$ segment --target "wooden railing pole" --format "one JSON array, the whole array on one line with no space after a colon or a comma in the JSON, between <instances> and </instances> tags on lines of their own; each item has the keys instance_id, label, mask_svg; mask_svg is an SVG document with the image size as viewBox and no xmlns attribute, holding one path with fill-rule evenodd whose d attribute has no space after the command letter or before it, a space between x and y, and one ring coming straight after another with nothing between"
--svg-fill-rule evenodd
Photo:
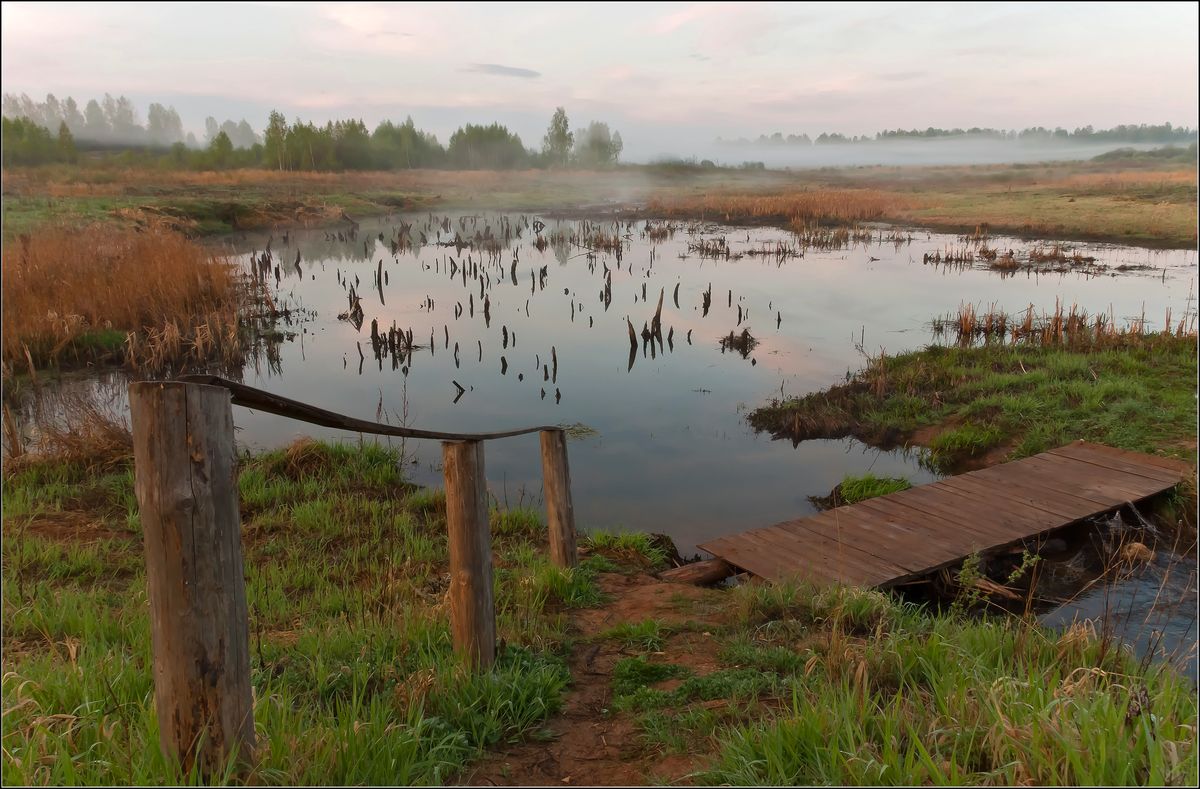
<instances>
[{"instance_id":1,"label":"wooden railing pole","mask_svg":"<svg viewBox=\"0 0 1200 789\"><path fill-rule=\"evenodd\" d=\"M450 567L450 610L454 648L473 668L487 668L494 663L496 648L496 632L488 508L483 445L481 441L443 442L443 452Z\"/></svg>"},{"instance_id":2,"label":"wooden railing pole","mask_svg":"<svg viewBox=\"0 0 1200 789\"><path fill-rule=\"evenodd\" d=\"M219 387L173 382L140 382L129 385L135 461L135 487L144 539L149 599L156 705L162 749L189 771L196 765L203 776L219 776L233 754L244 765L252 761L255 742L247 612L230 392Z\"/></svg>"},{"instance_id":3,"label":"wooden railing pole","mask_svg":"<svg viewBox=\"0 0 1200 789\"><path fill-rule=\"evenodd\" d=\"M543 430L540 434L543 474L551 559L555 565L565 568L575 567L578 561L575 526L565 430Z\"/></svg>"}]
</instances>

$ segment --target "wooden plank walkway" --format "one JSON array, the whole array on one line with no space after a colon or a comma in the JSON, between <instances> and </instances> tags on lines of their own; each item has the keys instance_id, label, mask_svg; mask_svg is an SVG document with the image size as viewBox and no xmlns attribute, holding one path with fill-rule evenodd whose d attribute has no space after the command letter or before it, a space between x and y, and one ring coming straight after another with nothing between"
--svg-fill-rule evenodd
<instances>
[{"instance_id":1,"label":"wooden plank walkway","mask_svg":"<svg viewBox=\"0 0 1200 789\"><path fill-rule=\"evenodd\" d=\"M807 517L708 541L698 546L744 570L772 581L798 576L819 582L884 588L950 566L972 554L996 550L1165 491L1194 473L1188 463L1080 441L1027 458L972 472Z\"/></svg>"}]
</instances>

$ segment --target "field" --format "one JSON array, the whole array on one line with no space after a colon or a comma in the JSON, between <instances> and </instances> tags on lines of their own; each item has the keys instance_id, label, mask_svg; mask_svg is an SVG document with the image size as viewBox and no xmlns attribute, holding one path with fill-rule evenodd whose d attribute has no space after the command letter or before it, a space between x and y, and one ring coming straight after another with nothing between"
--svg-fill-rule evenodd
<instances>
[{"instance_id":1,"label":"field","mask_svg":"<svg viewBox=\"0 0 1200 789\"><path fill-rule=\"evenodd\" d=\"M689 165L628 166L600 171L455 172L430 170L352 173L294 173L258 170L195 172L52 167L11 169L4 172L4 233L9 237L56 218L137 223L164 223L194 234L330 222L347 212L354 217L400 210L463 208L549 211L604 207L668 214L787 225L797 218L837 221L873 220L915 224L937 230L968 232L985 223L994 231L1057 238L1101 240L1183 248L1196 244L1196 179L1194 162L1111 158L1098 161L1053 164L907 168L877 167L784 171L712 170ZM841 207L859 202L865 207L848 211ZM830 210L811 210L827 202ZM797 203L810 207L798 213Z\"/></svg>"},{"instance_id":2,"label":"field","mask_svg":"<svg viewBox=\"0 0 1200 789\"><path fill-rule=\"evenodd\" d=\"M1071 164L762 172L665 165L586 171L295 173L249 170L203 173L48 167L4 171L3 334L6 450L3 472L3 777L6 784L52 785L241 782L254 784L669 783L712 785L894 784L1195 785L1197 776L1195 684L1165 663L1134 656L1107 628L1081 624L1055 631L1038 625L1029 570L1041 560L1021 553L1012 580L1026 594L1002 610L991 605L977 555L936 582L944 597L924 605L898 594L739 579L731 588L707 589L660 580L674 550L661 536L618 530L581 533L582 564L572 571L552 566L540 510L490 504L499 654L493 670L472 673L452 652L445 492L411 484L403 447L367 442L336 444L304 439L271 451L240 455L237 482L245 559L257 754L248 770L205 777L168 760L158 748L144 550L128 428L85 401L64 400L56 423L41 425L38 447L14 441L9 404L44 371L119 362L142 378L245 357L248 322L287 308L233 273L201 238L225 232L321 225L390 212L460 209L593 213L778 225L816 239L883 221L986 236L976 231L1196 248L1195 163L1111 158ZM922 445L932 466L948 472L1025 456L1079 438L1196 461L1196 331L1194 314L1166 318L1164 332L1117 326L1104 314L996 315L966 310L933 323L947 343L896 356L872 356L861 371L827 390L765 404L748 415L750 426L791 441L851 435L875 446ZM907 488L909 480L865 474L845 477L820 507L858 501ZM1184 558L1194 563L1195 490L1177 490L1158 503L1159 523L1193 538ZM1115 558L1099 580L1106 584L1137 568Z\"/></svg>"},{"instance_id":3,"label":"field","mask_svg":"<svg viewBox=\"0 0 1200 789\"><path fill-rule=\"evenodd\" d=\"M532 510L492 511L499 627L504 650L493 672L469 675L452 656L444 595L448 583L444 496L406 484L391 448L304 443L244 460L239 479L246 558L258 757L246 779L253 783L339 783L678 782L704 784L882 783L1194 785L1196 696L1184 679L1163 665L1137 661L1087 626L1053 634L1025 618L936 614L870 591L750 585L722 591L661 583L648 574L663 566L663 549L644 535L599 533L584 541L585 560L576 571L557 570L546 560L545 528ZM127 444L111 440L86 451L6 463L4 485L4 782L59 784L197 782L161 757L157 747L144 566Z\"/></svg>"}]
</instances>

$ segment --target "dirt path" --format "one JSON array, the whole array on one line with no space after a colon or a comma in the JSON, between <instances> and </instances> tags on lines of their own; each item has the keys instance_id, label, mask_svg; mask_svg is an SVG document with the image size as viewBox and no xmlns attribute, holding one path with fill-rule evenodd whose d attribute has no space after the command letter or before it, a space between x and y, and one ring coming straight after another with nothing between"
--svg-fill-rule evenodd
<instances>
[{"instance_id":1,"label":"dirt path","mask_svg":"<svg viewBox=\"0 0 1200 789\"><path fill-rule=\"evenodd\" d=\"M473 785L643 785L655 783L690 783L688 776L703 766L704 754L665 755L642 742L636 722L630 714L612 712L612 669L620 659L637 654L613 640L596 637L623 622L636 623L654 619L665 625L686 626L687 630L670 636L663 649L673 663L687 666L700 675L716 670L715 651L707 642L704 624L717 624L713 613L720 593L687 585L662 582L648 575L602 574L598 580L609 601L604 607L577 611L571 619L579 640L569 660L572 682L561 713L547 721L542 733L513 746L491 752L460 778L462 783Z\"/></svg>"}]
</instances>

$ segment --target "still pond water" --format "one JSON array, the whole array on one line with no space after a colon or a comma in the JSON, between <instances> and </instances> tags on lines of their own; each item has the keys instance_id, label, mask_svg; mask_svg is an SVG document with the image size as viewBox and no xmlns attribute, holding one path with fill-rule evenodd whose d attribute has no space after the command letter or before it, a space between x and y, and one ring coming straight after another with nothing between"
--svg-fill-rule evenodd
<instances>
[{"instance_id":1,"label":"still pond water","mask_svg":"<svg viewBox=\"0 0 1200 789\"><path fill-rule=\"evenodd\" d=\"M272 261L264 269L278 301L303 308L303 318L284 328L295 335L245 369L244 383L357 417L444 431L492 431L542 424L582 424L595 431L568 444L578 527L666 532L686 555L707 538L812 513L808 496L826 493L847 474L899 475L919 484L935 479L914 453L877 451L852 440L807 441L796 446L751 431L745 413L775 396L805 394L844 380L871 352L901 353L937 341L929 322L969 304L1016 313L1032 305L1039 314L1060 304L1160 326L1168 307L1176 317L1194 308L1197 253L1070 243L1066 252L1096 259L1079 270L1001 273L981 265L949 266L926 262L926 257L968 246L960 237L875 227L872 239L794 256L794 237L785 230L677 223L650 236L645 222L561 219L532 215L419 214L365 220L354 233L347 227L231 237L222 242L248 268L270 246ZM540 458L536 435L489 442L485 450L489 489L502 504L540 503ZM302 435L357 440L357 436L238 408L239 443L249 447L276 447ZM439 443L410 440L405 447L413 482L441 485ZM411 335L418 349L401 359L375 358L371 340L372 319L383 333L393 326ZM638 341L631 356L627 319L639 333L652 321L661 292L663 347ZM1043 244L998 236L987 245L1022 260ZM722 346L721 339L748 329L758 343L746 354ZM1178 584L1187 607L1195 610L1195 558ZM1195 643L1194 622L1173 618L1173 642ZM348 310L350 285L361 298L363 325L337 317ZM1132 593L1131 606L1148 581L1109 589L1108 596ZM112 381L111 394L123 400L123 383ZM439 246L458 237L472 246Z\"/></svg>"}]
</instances>

